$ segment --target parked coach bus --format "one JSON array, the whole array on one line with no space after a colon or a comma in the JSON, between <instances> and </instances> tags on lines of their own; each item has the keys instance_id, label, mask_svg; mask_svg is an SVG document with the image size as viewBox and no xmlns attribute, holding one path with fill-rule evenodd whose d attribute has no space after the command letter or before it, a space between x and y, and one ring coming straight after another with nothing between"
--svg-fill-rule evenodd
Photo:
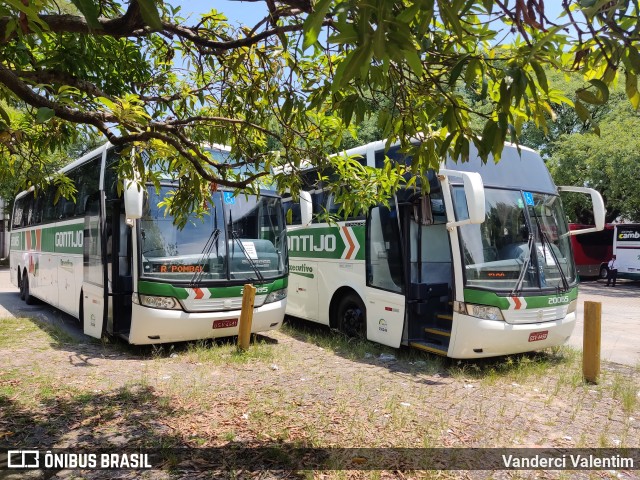
<instances>
[{"instance_id":1,"label":"parked coach bus","mask_svg":"<svg viewBox=\"0 0 640 480\"><path fill-rule=\"evenodd\" d=\"M604 206L598 191L579 187L556 187L541 157L531 149L506 145L500 162L483 164L473 149L468 162L446 161L438 172L428 171L429 189L400 191L388 204L372 207L366 216L333 223L321 223L313 213L323 210L336 213L339 208L312 170L304 174L308 192L297 203L285 198L286 218L292 220L287 232L290 258L290 275L287 311L289 315L321 323L393 347L406 345L455 358L487 357L529 351L564 344L575 326L578 279L571 251L568 228L559 195L561 190L582 192L591 195L597 227L583 232L604 228ZM385 151L384 140L346 151L370 167L383 167L385 155L396 162L408 162L397 146Z\"/></svg>"},{"instance_id":2,"label":"parked coach bus","mask_svg":"<svg viewBox=\"0 0 640 480\"><path fill-rule=\"evenodd\" d=\"M578 275L585 278L606 278L608 271L607 265L613 254L614 228L614 224L606 224L603 230L582 235L575 235L571 236L572 247ZM593 227L591 225L573 224L569 224L570 231L580 230Z\"/></svg>"},{"instance_id":3,"label":"parked coach bus","mask_svg":"<svg viewBox=\"0 0 640 480\"><path fill-rule=\"evenodd\" d=\"M62 169L74 181L77 189L76 201L61 198L54 204L54 188L35 193L33 189L17 194L12 219L10 263L12 283L19 287L21 296L28 304L37 298L79 318L85 334L99 338L105 333L122 337L134 344L148 344L237 335L244 283L254 283L257 287L252 332L279 328L284 316L287 288L287 254L284 223L280 197L268 192L255 195L237 195L223 190L212 193L204 220L192 216L182 231L173 224L173 217L158 205L177 184L169 179L157 190L151 185L141 190L133 183L128 183L122 195L117 194L116 164L119 160L118 150L107 143ZM222 158L228 154L222 149L213 149L211 154Z\"/></svg>"}]
</instances>

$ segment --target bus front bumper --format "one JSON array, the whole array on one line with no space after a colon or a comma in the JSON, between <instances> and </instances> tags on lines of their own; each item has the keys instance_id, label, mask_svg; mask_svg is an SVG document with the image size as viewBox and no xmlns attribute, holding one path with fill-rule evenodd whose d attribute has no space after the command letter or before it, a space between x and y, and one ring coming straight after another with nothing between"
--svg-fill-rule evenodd
<instances>
[{"instance_id":1,"label":"bus front bumper","mask_svg":"<svg viewBox=\"0 0 640 480\"><path fill-rule=\"evenodd\" d=\"M461 314L455 313L451 344L448 351L448 357L463 359L470 358L481 358L520 353L538 350L562 345L568 341L576 324L576 314L573 312L560 319L552 321L526 324L510 324L503 321L485 320Z\"/></svg>"},{"instance_id":2,"label":"bus front bumper","mask_svg":"<svg viewBox=\"0 0 640 480\"><path fill-rule=\"evenodd\" d=\"M132 304L132 320L128 341L132 344L152 344L185 341L200 339L228 337L238 335L240 310L234 310L219 312L205 312L191 313L180 310L170 310L156 309L134 304ZM286 299L263 305L254 309L251 332L256 333L280 328L284 317ZM225 326L235 322L235 326Z\"/></svg>"}]
</instances>

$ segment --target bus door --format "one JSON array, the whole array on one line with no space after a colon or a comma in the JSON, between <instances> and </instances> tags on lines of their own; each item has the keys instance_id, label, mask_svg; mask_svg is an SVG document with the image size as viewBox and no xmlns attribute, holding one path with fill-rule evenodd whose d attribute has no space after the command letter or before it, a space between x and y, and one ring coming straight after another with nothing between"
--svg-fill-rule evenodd
<instances>
[{"instance_id":1,"label":"bus door","mask_svg":"<svg viewBox=\"0 0 640 480\"><path fill-rule=\"evenodd\" d=\"M397 348L401 345L404 326L405 312L404 277L403 258L398 213L395 205L389 207L381 206L374 207L370 210L367 222L366 240L367 244L365 301L367 322L367 339Z\"/></svg>"},{"instance_id":2,"label":"bus door","mask_svg":"<svg viewBox=\"0 0 640 480\"><path fill-rule=\"evenodd\" d=\"M127 226L124 209L120 200L107 203L106 230L106 257L108 306L107 311L107 333L115 335L120 335L127 338L130 330L132 306L131 301L133 291L132 284L132 265L131 228Z\"/></svg>"},{"instance_id":3,"label":"bus door","mask_svg":"<svg viewBox=\"0 0 640 480\"><path fill-rule=\"evenodd\" d=\"M452 259L449 233L446 227L446 219L441 194L432 192L432 195L422 195L404 208L404 234L406 239L408 288L407 289L407 335L405 339L412 346L438 354L446 354L452 329L452 308L450 304L453 282Z\"/></svg>"},{"instance_id":4,"label":"bus door","mask_svg":"<svg viewBox=\"0 0 640 480\"><path fill-rule=\"evenodd\" d=\"M97 338L101 338L104 330L104 322L107 307L106 296L105 246L104 230L104 192L98 191L89 197L85 214L83 248L83 274L80 315L80 320L85 334Z\"/></svg>"}]
</instances>

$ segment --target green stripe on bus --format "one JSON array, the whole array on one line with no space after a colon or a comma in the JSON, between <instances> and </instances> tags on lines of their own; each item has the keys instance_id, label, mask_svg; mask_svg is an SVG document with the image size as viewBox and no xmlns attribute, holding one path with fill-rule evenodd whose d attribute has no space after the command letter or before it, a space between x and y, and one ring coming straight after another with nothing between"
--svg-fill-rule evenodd
<instances>
[{"instance_id":1,"label":"green stripe on bus","mask_svg":"<svg viewBox=\"0 0 640 480\"><path fill-rule=\"evenodd\" d=\"M526 299L526 309L541 308L552 306L565 305L576 299L578 295L578 287L575 287L565 293L545 295L532 295L522 292L518 297ZM495 293L473 289L464 289L464 298L465 302L482 305L494 306L504 310L509 309L510 303L506 296L500 296Z\"/></svg>"},{"instance_id":2,"label":"green stripe on bus","mask_svg":"<svg viewBox=\"0 0 640 480\"><path fill-rule=\"evenodd\" d=\"M28 230L17 232L11 234L11 247L13 250L34 251L46 253L62 253L83 254L84 230L84 222L78 222L76 223L46 227L35 227Z\"/></svg>"},{"instance_id":3,"label":"green stripe on bus","mask_svg":"<svg viewBox=\"0 0 640 480\"><path fill-rule=\"evenodd\" d=\"M287 233L289 258L313 258L332 259L365 260L365 231L364 222L354 225L347 224L324 227L296 229Z\"/></svg>"},{"instance_id":4,"label":"green stripe on bus","mask_svg":"<svg viewBox=\"0 0 640 480\"><path fill-rule=\"evenodd\" d=\"M138 291L140 294L173 297L183 300L189 297L189 293L188 288L172 285L168 283L146 281L142 280L138 282ZM210 292L210 298L225 298L242 297L243 285L238 286L218 287L205 288ZM258 295L267 294L275 290L286 288L288 283L287 278L282 278L266 284L256 286ZM203 286L199 288L205 289Z\"/></svg>"}]
</instances>

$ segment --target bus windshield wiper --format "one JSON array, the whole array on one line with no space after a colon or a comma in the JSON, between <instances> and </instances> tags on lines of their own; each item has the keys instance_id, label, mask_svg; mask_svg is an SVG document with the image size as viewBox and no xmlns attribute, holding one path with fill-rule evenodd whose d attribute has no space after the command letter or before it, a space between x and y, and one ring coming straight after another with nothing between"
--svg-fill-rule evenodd
<instances>
[{"instance_id":1,"label":"bus windshield wiper","mask_svg":"<svg viewBox=\"0 0 640 480\"><path fill-rule=\"evenodd\" d=\"M554 262L559 272L563 286L561 291L564 292L568 291L570 287L568 281L557 256L553 248L552 249L552 244L547 235L541 230L540 231L541 237L543 241L543 247L545 243L548 247L549 251Z\"/></svg>"},{"instance_id":2,"label":"bus windshield wiper","mask_svg":"<svg viewBox=\"0 0 640 480\"><path fill-rule=\"evenodd\" d=\"M234 241L238 243L243 254L249 263L254 272L255 273L259 283L263 283L265 282L264 278L262 274L259 270L257 266L246 250L240 238L235 230L231 230L231 235Z\"/></svg>"},{"instance_id":3,"label":"bus windshield wiper","mask_svg":"<svg viewBox=\"0 0 640 480\"><path fill-rule=\"evenodd\" d=\"M210 254L213 249L214 244L217 246L218 241L221 231L219 228L214 228L211 233L202 251L200 258L196 264L201 267L200 270L196 269L190 281L190 286L197 286L200 282L204 273L205 265L209 258Z\"/></svg>"},{"instance_id":4,"label":"bus windshield wiper","mask_svg":"<svg viewBox=\"0 0 640 480\"><path fill-rule=\"evenodd\" d=\"M560 263L558 258L553 249L552 244L548 237L541 227L541 225L537 215L534 214L535 222L542 240L543 252L544 255L545 244L546 245L555 264L559 272L561 279L563 287L562 291L566 292L569 290L569 286L568 281ZM540 268L545 268L542 264Z\"/></svg>"},{"instance_id":5,"label":"bus windshield wiper","mask_svg":"<svg viewBox=\"0 0 640 480\"><path fill-rule=\"evenodd\" d=\"M517 296L521 292L524 279L526 273L529 268L531 262L531 258L533 254L534 237L532 233L529 233L527 246L528 252L526 257L521 268L519 276L515 286L514 287L511 292L511 296Z\"/></svg>"}]
</instances>

